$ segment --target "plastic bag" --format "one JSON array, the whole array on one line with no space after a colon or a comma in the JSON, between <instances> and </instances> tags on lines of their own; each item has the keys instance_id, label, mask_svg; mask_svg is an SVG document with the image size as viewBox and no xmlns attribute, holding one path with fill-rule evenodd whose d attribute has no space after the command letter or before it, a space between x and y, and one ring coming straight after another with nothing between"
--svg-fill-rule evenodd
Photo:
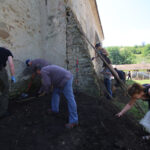
<instances>
[{"instance_id":1,"label":"plastic bag","mask_svg":"<svg viewBox=\"0 0 150 150\"><path fill-rule=\"evenodd\" d=\"M150 111L148 111L144 117L144 118L140 120L142 121L138 122L143 126L145 126L143 127L147 130L146 131L150 133Z\"/></svg>"}]
</instances>

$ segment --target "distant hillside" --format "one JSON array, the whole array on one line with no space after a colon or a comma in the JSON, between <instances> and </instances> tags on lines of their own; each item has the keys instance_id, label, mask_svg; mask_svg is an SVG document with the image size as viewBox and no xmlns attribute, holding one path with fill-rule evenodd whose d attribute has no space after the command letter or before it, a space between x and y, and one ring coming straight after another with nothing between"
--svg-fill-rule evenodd
<instances>
[{"instance_id":1,"label":"distant hillside","mask_svg":"<svg viewBox=\"0 0 150 150\"><path fill-rule=\"evenodd\" d=\"M113 65L114 64L135 64L146 63L150 63L150 44L146 44L148 45L139 46L129 47L119 47L115 46L111 47L106 47L106 48L109 53L109 57L111 60Z\"/></svg>"}]
</instances>

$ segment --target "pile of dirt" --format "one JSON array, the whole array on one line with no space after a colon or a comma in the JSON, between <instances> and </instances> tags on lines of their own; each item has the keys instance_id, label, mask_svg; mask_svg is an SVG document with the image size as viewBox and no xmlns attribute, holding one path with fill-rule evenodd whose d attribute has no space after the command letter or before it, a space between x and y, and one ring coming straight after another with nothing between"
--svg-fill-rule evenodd
<instances>
[{"instance_id":1,"label":"pile of dirt","mask_svg":"<svg viewBox=\"0 0 150 150\"><path fill-rule=\"evenodd\" d=\"M121 118L116 118L115 115L118 111L118 110L110 101L103 98L97 99L81 93L76 95L76 99L78 107L79 121L79 127L70 130L65 128L64 126L68 119L67 104L65 99L61 96L60 114L56 116L46 114L46 110L50 107L50 97L48 96L43 97L34 99L27 102L17 103L11 100L9 108L12 114L11 116L0 120L0 150L78 150L142 150L149 150L150 145L150 141L143 141L141 137L146 134L143 130L134 119L126 115Z\"/></svg>"}]
</instances>

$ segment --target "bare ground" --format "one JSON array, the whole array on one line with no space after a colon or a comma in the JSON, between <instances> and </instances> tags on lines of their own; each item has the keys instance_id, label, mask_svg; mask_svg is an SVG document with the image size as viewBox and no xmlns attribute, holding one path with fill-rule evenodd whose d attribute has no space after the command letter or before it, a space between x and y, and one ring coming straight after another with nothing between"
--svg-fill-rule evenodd
<instances>
[{"instance_id":1,"label":"bare ground","mask_svg":"<svg viewBox=\"0 0 150 150\"><path fill-rule=\"evenodd\" d=\"M16 103L14 100L10 102L9 110L13 114L9 117L0 120L0 150L78 150L142 150L150 150L150 141L143 141L141 137L147 134L143 130L134 119L130 116L126 115L121 118L116 118L115 115L119 110L109 101L104 98L94 98L81 93L76 95L76 99L78 107L79 121L79 127L69 130L64 127L65 123L67 123L68 118L67 106L66 101L63 96L61 97L60 112L59 116L48 115L46 111L50 106L50 96L40 97L42 98L36 98L27 102Z\"/></svg>"}]
</instances>

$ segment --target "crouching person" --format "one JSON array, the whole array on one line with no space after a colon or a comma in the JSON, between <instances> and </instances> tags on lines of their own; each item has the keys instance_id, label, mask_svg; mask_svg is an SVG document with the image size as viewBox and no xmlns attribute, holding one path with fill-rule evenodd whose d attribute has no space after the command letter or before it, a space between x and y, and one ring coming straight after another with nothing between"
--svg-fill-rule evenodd
<instances>
[{"instance_id":1,"label":"crouching person","mask_svg":"<svg viewBox=\"0 0 150 150\"><path fill-rule=\"evenodd\" d=\"M120 117L133 107L133 106L138 99L140 99L144 101L147 101L148 102L149 110L146 114L144 118L140 121L140 124L144 126L146 130L150 133L150 84L145 84L141 85L137 83L134 83L133 85L128 88L128 93L131 97L131 99L128 104L126 104L124 108L117 114L115 114L119 117ZM143 139L147 139L148 141L150 139L150 135L146 136L143 136Z\"/></svg>"},{"instance_id":2,"label":"crouching person","mask_svg":"<svg viewBox=\"0 0 150 150\"><path fill-rule=\"evenodd\" d=\"M59 105L60 97L60 93L63 93L66 99L68 104L69 116L69 122L70 123L66 124L66 128L72 128L78 125L78 118L76 102L75 101L72 87L73 75L68 71L61 67L54 65L48 65L48 66L41 68L42 67L37 67L36 69L36 73L41 75L42 81L42 86L41 90L44 90L39 92L41 92L46 91L44 92L49 93L50 86L53 85L53 90L51 104L51 111L55 113L58 113L59 111Z\"/></svg>"}]
</instances>

